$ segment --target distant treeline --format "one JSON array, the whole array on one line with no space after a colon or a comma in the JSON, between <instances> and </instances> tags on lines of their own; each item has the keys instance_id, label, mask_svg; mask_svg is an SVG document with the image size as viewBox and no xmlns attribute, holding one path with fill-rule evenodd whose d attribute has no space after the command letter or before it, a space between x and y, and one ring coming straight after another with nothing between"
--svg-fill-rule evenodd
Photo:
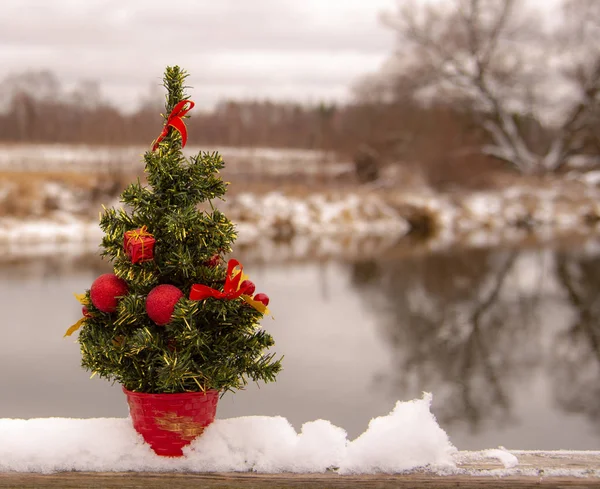
<instances>
[{"instance_id":1,"label":"distant treeline","mask_svg":"<svg viewBox=\"0 0 600 489\"><path fill-rule=\"evenodd\" d=\"M155 138L162 126L161 107L154 104L141 106L135 113L125 114L106 102L92 105L80 105L72 100L50 99L38 99L29 94L19 93L12 97L7 109L0 116L0 141L6 142L37 143L59 142L119 145L140 143L147 144ZM206 143L233 146L249 146L319 148L325 146L325 137L330 135L336 122L332 119L336 112L334 107L309 107L288 103L256 102L239 102L229 101L218 104L210 113L195 109L187 122L190 127L190 143Z\"/></svg>"},{"instance_id":2,"label":"distant treeline","mask_svg":"<svg viewBox=\"0 0 600 489\"><path fill-rule=\"evenodd\" d=\"M159 95L152 95L141 101L137 110L132 113L123 113L100 96L100 87L97 82L87 81L68 91L53 73L48 71L13 74L0 81L0 141L26 143L79 143L111 145L149 144L161 129L163 120L160 115L164 110ZM305 106L293 103L276 103L268 101L223 101L210 111L201 111L197 105L189 120L191 143L234 146L305 148L322 148L333 146L333 132L341 132L340 109L331 105Z\"/></svg>"},{"instance_id":3,"label":"distant treeline","mask_svg":"<svg viewBox=\"0 0 600 489\"><path fill-rule=\"evenodd\" d=\"M390 164L396 164L403 174L435 186L478 185L498 170L511 171L511 163L484 151L492 139L478 109L461 101L436 99L424 104L400 84L393 85L392 91L368 80L357 89L354 101L343 105L325 104L305 104L265 101L223 101L209 111L194 110L189 121L189 141L192 145L313 149L335 152L340 159L354 161L360 181L370 181L381 177L381 169ZM134 113L124 113L102 99L98 83L87 82L68 92L50 71L11 75L0 82L0 143L53 143L111 145L149 144L159 133L163 123L160 114L164 109L155 97L148 97ZM533 151L547 147L555 135L532 117L509 114L511 123Z\"/></svg>"},{"instance_id":4,"label":"distant treeline","mask_svg":"<svg viewBox=\"0 0 600 489\"><path fill-rule=\"evenodd\" d=\"M211 111L194 110L188 123L195 129L190 134L191 142L236 146L250 146L350 150L363 143L388 145L396 133L401 141L407 141L406 127L412 127L410 138L414 136L415 129L425 121L428 133L435 133L438 109L445 114L445 124L462 125L462 115L457 114L457 121L448 121L448 107L422 107L409 101L384 103L357 97L356 102L344 105L320 103L311 105L288 102L258 101L222 101ZM127 115L100 97L100 88L97 82L86 82L68 93L52 72L42 71L11 75L0 82L0 100L5 101L0 108L0 141L6 142L115 144L148 143L156 134L162 123L160 115L163 109L161 102L151 98L141 102L138 110Z\"/></svg>"},{"instance_id":5,"label":"distant treeline","mask_svg":"<svg viewBox=\"0 0 600 489\"><path fill-rule=\"evenodd\" d=\"M428 180L448 181L469 178L482 172L473 171L473 159L488 159L475 149L484 136L467 114L441 105L425 107L408 100L385 103L357 99L354 103L343 105L321 104L311 105L266 101L222 101L211 111L194 110L188 122L190 143L194 145L318 149L337 152L339 157L348 160L358 159L378 168L388 163L402 162L411 172L417 164ZM146 101L133 113L124 113L100 98L97 84L88 84L70 93L64 91L51 72L21 74L13 83L0 83L0 95L5 101L4 111L0 113L0 143L57 143L107 145L149 144L157 135L162 127L161 106L155 99Z\"/></svg>"}]
</instances>

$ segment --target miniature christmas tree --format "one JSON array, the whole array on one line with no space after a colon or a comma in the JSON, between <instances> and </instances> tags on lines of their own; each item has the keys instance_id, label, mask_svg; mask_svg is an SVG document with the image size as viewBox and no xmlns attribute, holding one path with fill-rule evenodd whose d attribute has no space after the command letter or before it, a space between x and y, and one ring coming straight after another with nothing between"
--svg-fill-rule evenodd
<instances>
[{"instance_id":1,"label":"miniature christmas tree","mask_svg":"<svg viewBox=\"0 0 600 489\"><path fill-rule=\"evenodd\" d=\"M213 200L224 196L227 187L218 174L225 164L218 153L203 153L187 158L181 153L188 137L183 119L194 104L184 93L185 72L176 66L165 69L164 84L167 91L164 129L151 150L144 155L148 186L143 186L139 180L125 188L121 197L125 209L105 209L99 223L105 234L102 241L103 255L113 261L114 273L100 276L85 294L78 297L83 305L84 316L67 334L81 326L79 337L83 367L101 377L121 383L127 390L144 393L177 393L216 390L221 392L239 389L250 380L273 382L282 365L266 350L274 344L272 336L259 327L259 322L267 313L268 296L254 293L255 285L243 275L242 266L234 259L224 264L223 257L229 253L236 237L234 225L212 204Z\"/></svg>"}]
</instances>

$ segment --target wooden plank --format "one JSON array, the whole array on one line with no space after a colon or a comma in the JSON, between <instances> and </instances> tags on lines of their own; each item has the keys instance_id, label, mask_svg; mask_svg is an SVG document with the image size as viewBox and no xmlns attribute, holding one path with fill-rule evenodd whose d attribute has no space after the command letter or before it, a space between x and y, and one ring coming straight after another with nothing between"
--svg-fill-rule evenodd
<instances>
[{"instance_id":1,"label":"wooden plank","mask_svg":"<svg viewBox=\"0 0 600 489\"><path fill-rule=\"evenodd\" d=\"M566 488L585 488L600 487L600 479L565 477L556 477L546 478L517 476L513 477L451 476L436 476L424 474L349 476L342 476L335 474L305 475L285 474L277 475L255 474L187 474L73 473L60 473L51 475L29 474L0 474L0 488L70 489L83 487L93 489L156 489L160 488L189 489L193 488L224 489L244 488L249 489L310 488L315 489L357 487L369 489L377 489L417 487L435 489L456 487L467 488L536 488L543 487Z\"/></svg>"},{"instance_id":2,"label":"wooden plank","mask_svg":"<svg viewBox=\"0 0 600 489\"><path fill-rule=\"evenodd\" d=\"M177 473L115 473L65 472L45 475L29 473L0 473L0 488L18 488L67 489L84 487L88 488L151 489L169 487L174 489L203 488L213 489L254 488L258 489L301 488L329 488L333 489L349 487L371 488L376 489L419 487L432 489L456 487L469 488L535 488L544 487L567 488L600 488L600 452L542 451L510 451L518 460L518 465L508 469L497 459L489 457L489 452L459 452L456 456L457 465L462 474L444 476L423 472L395 475L384 474L348 476L330 472L323 474L267 474L245 473L211 473L199 474ZM586 477L576 477L572 474L580 474Z\"/></svg>"},{"instance_id":3,"label":"wooden plank","mask_svg":"<svg viewBox=\"0 0 600 489\"><path fill-rule=\"evenodd\" d=\"M512 450L508 452L517 457L518 463L516 470L529 472L536 471L540 475L562 471L579 472L588 472L600 476L600 451L570 451L566 450L552 451L528 451ZM501 462L497 459L482 457L488 451L478 452L466 452L459 452L455 458L458 466L462 469L471 470L475 472L480 472L488 470L498 470L502 468Z\"/></svg>"}]
</instances>

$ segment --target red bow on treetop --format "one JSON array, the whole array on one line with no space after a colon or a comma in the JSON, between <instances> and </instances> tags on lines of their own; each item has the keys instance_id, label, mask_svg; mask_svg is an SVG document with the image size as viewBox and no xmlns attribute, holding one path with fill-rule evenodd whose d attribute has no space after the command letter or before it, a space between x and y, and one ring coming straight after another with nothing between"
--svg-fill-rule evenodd
<instances>
[{"instance_id":1,"label":"red bow on treetop","mask_svg":"<svg viewBox=\"0 0 600 489\"><path fill-rule=\"evenodd\" d=\"M183 120L183 118L195 105L193 101L189 100L183 100L176 104L169 116L160 135L153 144L152 151L155 151L158 147L159 143L168 135L169 127L172 127L181 133L182 147L184 147L187 141L187 129Z\"/></svg>"},{"instance_id":2,"label":"red bow on treetop","mask_svg":"<svg viewBox=\"0 0 600 489\"><path fill-rule=\"evenodd\" d=\"M191 289L189 299L198 301L206 299L210 297L217 299L232 300L240 297L255 309L264 314L270 313L264 303L254 300L251 295L254 290L254 285L248 281L244 282L243 266L235 259L230 259L228 262L226 279L222 292L202 284L194 284Z\"/></svg>"}]
</instances>

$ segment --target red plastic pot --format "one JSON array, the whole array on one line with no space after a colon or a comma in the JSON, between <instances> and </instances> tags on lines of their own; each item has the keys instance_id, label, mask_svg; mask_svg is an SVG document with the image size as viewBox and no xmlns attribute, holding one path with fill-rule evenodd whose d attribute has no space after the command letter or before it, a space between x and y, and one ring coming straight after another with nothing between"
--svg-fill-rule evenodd
<instances>
[{"instance_id":1,"label":"red plastic pot","mask_svg":"<svg viewBox=\"0 0 600 489\"><path fill-rule=\"evenodd\" d=\"M220 392L213 389L205 392L197 392L170 394L156 394L140 393L129 391L123 387L129 405L129 409L135 430L142 435L144 439L159 456L183 456L182 448L201 435L206 427L214 421Z\"/></svg>"}]
</instances>

